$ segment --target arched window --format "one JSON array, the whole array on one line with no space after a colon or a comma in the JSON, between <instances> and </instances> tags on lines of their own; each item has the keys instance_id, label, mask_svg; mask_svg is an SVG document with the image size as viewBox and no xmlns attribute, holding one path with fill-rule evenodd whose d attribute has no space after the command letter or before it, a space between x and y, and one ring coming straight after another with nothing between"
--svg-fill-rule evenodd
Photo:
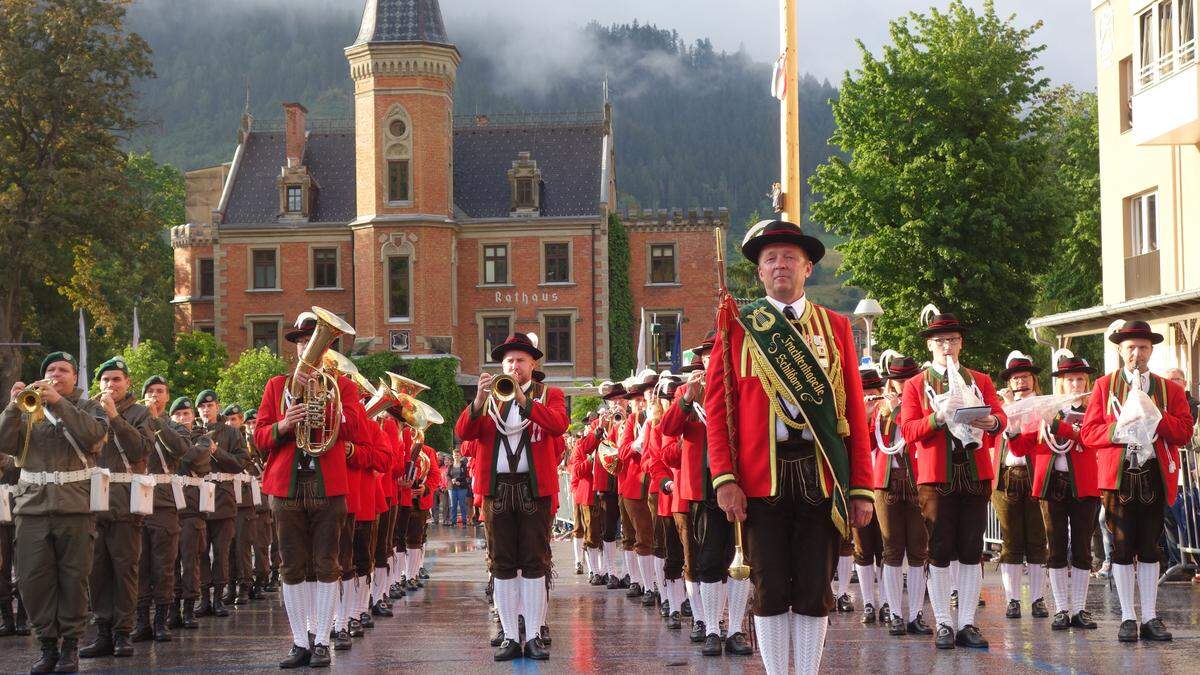
<instances>
[{"instance_id":1,"label":"arched window","mask_svg":"<svg viewBox=\"0 0 1200 675\"><path fill-rule=\"evenodd\" d=\"M386 172L387 203L407 203L412 201L412 131L411 118L403 107L397 104L390 107L386 116L382 141Z\"/></svg>"}]
</instances>

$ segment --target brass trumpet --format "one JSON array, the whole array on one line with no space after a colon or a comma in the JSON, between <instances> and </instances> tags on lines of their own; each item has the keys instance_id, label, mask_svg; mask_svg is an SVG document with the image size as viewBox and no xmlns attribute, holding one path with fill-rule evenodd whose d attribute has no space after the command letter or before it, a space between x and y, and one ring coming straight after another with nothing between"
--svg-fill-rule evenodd
<instances>
[{"instance_id":1,"label":"brass trumpet","mask_svg":"<svg viewBox=\"0 0 1200 675\"><path fill-rule=\"evenodd\" d=\"M490 395L498 401L504 403L515 399L515 394L517 386L517 382L512 376L505 374L499 374L492 379L490 391Z\"/></svg>"},{"instance_id":2,"label":"brass trumpet","mask_svg":"<svg viewBox=\"0 0 1200 675\"><path fill-rule=\"evenodd\" d=\"M19 408L23 413L33 416L40 416L43 409L42 396L40 392L32 387L27 387L17 394L16 401Z\"/></svg>"}]
</instances>

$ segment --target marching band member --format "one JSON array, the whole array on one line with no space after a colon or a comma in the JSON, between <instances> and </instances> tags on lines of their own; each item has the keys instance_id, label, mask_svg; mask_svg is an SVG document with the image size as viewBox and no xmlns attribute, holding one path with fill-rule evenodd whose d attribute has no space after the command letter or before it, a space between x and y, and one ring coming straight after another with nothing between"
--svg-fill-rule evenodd
<instances>
[{"instance_id":1,"label":"marching band member","mask_svg":"<svg viewBox=\"0 0 1200 675\"><path fill-rule=\"evenodd\" d=\"M244 428L245 416L240 405L230 404L222 409L221 416L225 418L226 425L238 432L246 449L246 462L232 485L241 494L236 504L234 535L230 556L233 578L224 593L223 602L228 605L244 605L250 602L254 575L252 556L253 552L253 536L257 529L257 508L253 501L252 468L250 442L246 437Z\"/></svg>"},{"instance_id":2,"label":"marching band member","mask_svg":"<svg viewBox=\"0 0 1200 675\"><path fill-rule=\"evenodd\" d=\"M866 419L850 323L844 316L810 302L804 292L805 282L824 253L824 245L790 222L764 220L749 230L742 244L743 255L754 264L768 296L739 310L727 295L718 316L718 333L705 379L704 406L708 424L708 455L719 504L731 521L744 524L750 574L755 586L754 613L760 651L768 673L787 673L790 650L794 649L797 672L818 671L833 597L830 583L838 540L848 535L850 527L868 525L873 512ZM766 343L779 352L766 359Z\"/></svg>"},{"instance_id":3,"label":"marching band member","mask_svg":"<svg viewBox=\"0 0 1200 675\"><path fill-rule=\"evenodd\" d=\"M594 585L606 585L610 590L629 585L628 574L623 585L618 571L620 567L616 540L620 521L620 478L617 472L606 469L602 461L601 453L598 449L593 456L593 487L597 493L595 503L597 507L592 520L601 524L597 529L600 569L596 578L590 582ZM598 440L616 448L619 430L628 414L628 403L625 397L627 393L622 383L605 382L599 386L600 398L609 404L607 417L597 431L601 436Z\"/></svg>"},{"instance_id":4,"label":"marching band member","mask_svg":"<svg viewBox=\"0 0 1200 675\"><path fill-rule=\"evenodd\" d=\"M966 329L953 314L939 314L931 305L932 319L921 331L934 362L919 375L907 380L903 389L900 424L905 443L915 452L918 499L929 534L929 594L936 621L935 646L942 650L962 646L985 649L988 645L974 624L982 578L980 564L993 469L988 450L983 441L983 432L995 433L1002 429L1006 420L990 376L961 367L959 358ZM957 423L958 410L947 407L966 398L979 402L982 415L967 423ZM950 611L950 596L955 576L959 585L957 633ZM960 381L966 393L958 392Z\"/></svg>"},{"instance_id":5,"label":"marching band member","mask_svg":"<svg viewBox=\"0 0 1200 675\"><path fill-rule=\"evenodd\" d=\"M657 598L654 587L655 573L653 530L654 524L648 502L648 482L641 468L641 451L645 441L647 393L657 382L658 374L646 368L626 388L631 409L618 435L619 463L619 482L622 543L626 565L630 578L630 585L626 596L635 599L645 597L651 606Z\"/></svg>"},{"instance_id":6,"label":"marching band member","mask_svg":"<svg viewBox=\"0 0 1200 675\"><path fill-rule=\"evenodd\" d=\"M245 411L242 429L249 457L247 472L258 485L260 496L260 503L255 506L254 530L251 534L251 546L253 553L253 579L249 594L251 600L262 599L262 591L272 591L270 581L273 564L272 560L273 522L270 511L269 498L261 496L261 483L266 459L252 440L257 423L257 409L252 408Z\"/></svg>"},{"instance_id":7,"label":"marching band member","mask_svg":"<svg viewBox=\"0 0 1200 675\"><path fill-rule=\"evenodd\" d=\"M881 559L882 541L878 519L879 504L868 527L853 529L852 534L854 546L853 557L858 577L861 596L864 607L861 622L865 624L875 624L877 619L876 610L878 608L878 622L885 623L890 621L890 608L882 578L876 585L876 562ZM864 394L864 403L868 420L873 420L882 395L884 382L875 366L870 364L859 367L859 372ZM872 442L872 463L874 466L876 450ZM876 588L880 588L880 594L876 593Z\"/></svg>"},{"instance_id":8,"label":"marching band member","mask_svg":"<svg viewBox=\"0 0 1200 675\"><path fill-rule=\"evenodd\" d=\"M570 485L575 503L574 515L575 525L572 535L572 541L576 562L576 574L582 574L585 562L590 576L599 572L599 564L594 564L599 548L599 537L592 532L600 523L592 520L596 492L593 488L592 480L593 476L591 456L600 443L596 433L599 423L598 413L592 412L586 416L584 429L581 436L577 439L571 452L567 467L570 478Z\"/></svg>"},{"instance_id":9,"label":"marching band member","mask_svg":"<svg viewBox=\"0 0 1200 675\"><path fill-rule=\"evenodd\" d=\"M674 468L681 464L679 438L664 434L661 423L663 413L672 402L679 384L678 379L665 370L655 388L648 412L649 427L647 431L649 435L643 454L643 466L652 486L658 487L655 517L656 532L661 532L663 550L661 578L662 610L668 629L680 630L685 590L682 579L685 561L683 546L686 528L682 533L676 525L675 516L678 505Z\"/></svg>"},{"instance_id":10,"label":"marching band member","mask_svg":"<svg viewBox=\"0 0 1200 675\"><path fill-rule=\"evenodd\" d=\"M1146 321L1125 321L1108 339L1118 346L1122 368L1103 376L1095 384L1080 432L1083 444L1097 452L1099 485L1108 529L1113 533L1112 572L1123 614L1117 640L1134 643L1140 638L1155 641L1169 641L1173 637L1155 611L1159 568L1158 542L1163 532L1164 508L1176 500L1180 465L1179 447L1191 439L1194 422L1182 387L1148 371L1148 364L1155 345L1163 341L1163 335L1154 332ZM1143 624L1139 628L1134 606L1135 579L1140 595ZM1158 411L1159 421L1150 429L1146 429L1154 408ZM1132 406L1130 414L1121 419L1126 408Z\"/></svg>"},{"instance_id":11,"label":"marching band member","mask_svg":"<svg viewBox=\"0 0 1200 675\"><path fill-rule=\"evenodd\" d=\"M492 360L501 363L503 374L512 379L511 400L500 402L490 394L495 376L481 372L474 401L461 413L454 430L460 439L478 441L482 481L475 487L485 495L487 545L493 564L494 596L505 637L493 656L498 661L512 660L522 653L517 623L518 607L523 606L528 626L542 626L545 606L545 578L550 557L551 495L558 489L554 437L564 434L569 422L562 390L531 381L533 366L543 355L524 334L516 333L492 350ZM550 657L539 633L524 646L525 657L542 660Z\"/></svg>"},{"instance_id":12,"label":"marching band member","mask_svg":"<svg viewBox=\"0 0 1200 675\"><path fill-rule=\"evenodd\" d=\"M180 575L177 586L177 594L183 614L173 617L173 628L195 629L199 627L195 614L196 602L201 593L200 572L200 557L207 548L204 516L215 506L209 502L207 510L202 510L201 490L206 482L203 478L212 472L212 440L195 422L195 411L190 398L178 397L169 408L174 432L193 449L180 461L178 472L184 485L185 508L179 511L180 523L179 563Z\"/></svg>"},{"instance_id":13,"label":"marching band member","mask_svg":"<svg viewBox=\"0 0 1200 675\"><path fill-rule=\"evenodd\" d=\"M95 518L90 507L89 480L110 426L107 412L98 400L86 399L78 385L78 364L74 356L57 350L44 358L39 369L43 379L28 385L31 397L35 393L38 401L36 411L24 414L17 401L28 386L20 380L12 385L9 403L0 415L0 447L12 453L21 471L13 507L16 533L15 566L20 572L17 584L41 647L41 656L30 672L75 672L78 668L78 641L86 627L88 606L88 576L92 566Z\"/></svg>"},{"instance_id":14,"label":"marching band member","mask_svg":"<svg viewBox=\"0 0 1200 675\"><path fill-rule=\"evenodd\" d=\"M1022 567L1028 563L1030 595L1032 599L1031 615L1036 618L1049 617L1044 600L1044 583L1046 556L1046 533L1037 499L1032 490L1031 458L1011 450L1011 441L1020 433L1020 429L1007 429L1004 434L997 437L995 458L996 476L991 501L1001 528L1002 547L999 560L1007 602L1006 617L1012 619L1021 617L1020 603ZM1008 384L1001 394L1007 404L1040 394L1037 378L1042 369L1033 363L1032 358L1018 351L1012 351L999 378Z\"/></svg>"}]
</instances>

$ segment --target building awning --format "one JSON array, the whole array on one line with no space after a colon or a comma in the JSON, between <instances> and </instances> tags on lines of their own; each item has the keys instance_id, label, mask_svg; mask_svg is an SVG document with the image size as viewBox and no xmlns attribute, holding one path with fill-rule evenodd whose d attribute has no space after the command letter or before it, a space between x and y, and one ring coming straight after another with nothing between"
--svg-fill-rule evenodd
<instances>
[{"instance_id":1,"label":"building awning","mask_svg":"<svg viewBox=\"0 0 1200 675\"><path fill-rule=\"evenodd\" d=\"M1032 318L1025 323L1030 330L1047 329L1062 337L1070 337L1100 333L1115 319L1138 319L1150 322L1161 321L1200 311L1200 288L1173 293L1151 296L1109 305L1102 305L1045 316Z\"/></svg>"}]
</instances>

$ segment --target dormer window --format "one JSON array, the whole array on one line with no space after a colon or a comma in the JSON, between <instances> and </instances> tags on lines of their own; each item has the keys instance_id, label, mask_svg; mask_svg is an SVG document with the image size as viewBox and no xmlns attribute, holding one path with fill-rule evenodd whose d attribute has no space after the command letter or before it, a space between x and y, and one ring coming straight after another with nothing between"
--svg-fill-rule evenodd
<instances>
[{"instance_id":1,"label":"dormer window","mask_svg":"<svg viewBox=\"0 0 1200 675\"><path fill-rule=\"evenodd\" d=\"M290 185L285 188L287 192L286 197L287 206L285 210L289 213L295 213L297 214L302 212L302 200L303 188L299 185Z\"/></svg>"},{"instance_id":2,"label":"dormer window","mask_svg":"<svg viewBox=\"0 0 1200 675\"><path fill-rule=\"evenodd\" d=\"M528 151L518 153L518 158L512 163L512 167L507 173L511 190L511 199L510 214L514 216L540 215L541 207L540 199L541 187L541 174L536 162Z\"/></svg>"}]
</instances>

